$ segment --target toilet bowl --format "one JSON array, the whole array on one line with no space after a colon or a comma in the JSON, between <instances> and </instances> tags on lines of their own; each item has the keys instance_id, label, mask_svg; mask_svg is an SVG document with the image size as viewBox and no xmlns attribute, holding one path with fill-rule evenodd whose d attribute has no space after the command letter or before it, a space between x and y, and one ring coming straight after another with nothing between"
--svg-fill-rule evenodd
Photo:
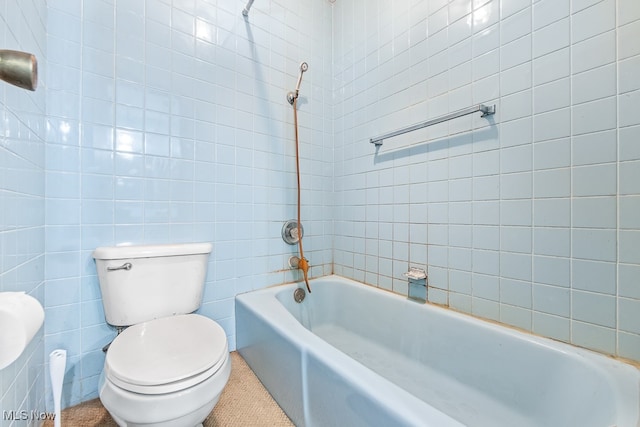
<instances>
[{"instance_id":1,"label":"toilet bowl","mask_svg":"<svg viewBox=\"0 0 640 427\"><path fill-rule=\"evenodd\" d=\"M202 422L215 406L229 377L231 365L225 331L213 320L197 314L184 314L156 319L134 325L126 329L114 339L109 348L99 386L100 400L119 426L133 426L182 427L195 426Z\"/></svg>"}]
</instances>

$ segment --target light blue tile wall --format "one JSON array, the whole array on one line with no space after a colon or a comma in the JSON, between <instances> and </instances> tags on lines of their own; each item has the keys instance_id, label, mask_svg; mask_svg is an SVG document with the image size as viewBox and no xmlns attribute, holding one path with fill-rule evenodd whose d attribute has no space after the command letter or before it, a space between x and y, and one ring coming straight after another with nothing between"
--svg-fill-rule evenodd
<instances>
[{"instance_id":1,"label":"light blue tile wall","mask_svg":"<svg viewBox=\"0 0 640 427\"><path fill-rule=\"evenodd\" d=\"M334 258L336 273L404 294L408 291L402 275L411 265L428 268L430 279L429 300L452 308L606 353L640 361L640 281L640 113L640 8L636 0L572 2L568 0L431 0L427 1L337 1L334 13L335 151L336 220ZM497 114L489 119L470 116L385 141L378 152L368 138L478 103L497 104Z\"/></svg>"},{"instance_id":2,"label":"light blue tile wall","mask_svg":"<svg viewBox=\"0 0 640 427\"><path fill-rule=\"evenodd\" d=\"M256 2L247 22L240 15L243 2L169 1L56 0L47 2L46 162L37 148L21 157L42 156L36 170L47 178L38 203L46 191L46 236L38 226L28 228L45 274L46 323L44 354L59 346L70 352L63 405L67 406L97 396L97 379L103 363L102 346L116 334L105 322L91 252L98 245L202 240L214 242L202 312L221 322L234 344L234 294L296 278L286 271L286 258L296 250L279 240L281 221L296 216L292 113L283 96L294 86L300 60L311 64L303 80L300 111L306 253L316 276L335 272L401 293L407 292L401 275L411 264L429 267L431 301L593 349L640 360L639 277L640 266L638 208L640 168L639 57L640 11L633 0L576 3L526 0L396 2L340 0L333 5L323 0ZM376 157L368 137L478 102L496 102L499 111L488 127L485 119L468 117L386 142ZM19 9L27 17L32 6L6 1L7 16ZM6 258L15 263L16 254L3 246L3 284ZM25 214L43 211L22 209L23 221L34 221Z\"/></svg>"},{"instance_id":3,"label":"light blue tile wall","mask_svg":"<svg viewBox=\"0 0 640 427\"><path fill-rule=\"evenodd\" d=\"M232 349L235 345L234 296L238 293L298 278L286 269L288 257L298 249L283 242L279 234L284 221L296 216L293 114L285 96L296 84L299 63L304 60L310 64L301 86L300 121L305 256L311 261L313 277L332 272L332 148L331 4L323 0L256 1L247 21L240 15L244 4L238 1L102 0L48 0L47 40L49 52L46 193L46 306L45 353L55 348L66 348L68 360L63 407L96 397L98 380L104 359L101 348L115 336L115 330L105 323L92 250L100 245L208 241L213 243L202 313L217 320L226 329Z\"/></svg>"},{"instance_id":4,"label":"light blue tile wall","mask_svg":"<svg viewBox=\"0 0 640 427\"><path fill-rule=\"evenodd\" d=\"M26 51L35 55L39 63L40 82L37 91L31 92L0 81L0 291L23 291L35 297L44 305L44 221L45 213L44 186L46 121L45 116L46 30L46 4L37 0L8 0L0 2L0 49L8 49ZM44 412L44 333L42 328L21 356L12 364L0 371L0 413L8 411ZM27 416L25 420L13 421L0 417L0 427L38 425L37 417Z\"/></svg>"}]
</instances>

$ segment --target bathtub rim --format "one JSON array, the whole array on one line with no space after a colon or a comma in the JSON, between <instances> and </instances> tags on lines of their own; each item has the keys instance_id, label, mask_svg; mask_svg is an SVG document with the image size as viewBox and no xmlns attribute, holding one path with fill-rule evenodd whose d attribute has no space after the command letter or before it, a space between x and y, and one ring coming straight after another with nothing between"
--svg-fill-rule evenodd
<instances>
[{"instance_id":1,"label":"bathtub rim","mask_svg":"<svg viewBox=\"0 0 640 427\"><path fill-rule=\"evenodd\" d=\"M276 297L277 292L292 290L305 284L297 282L281 285L277 285L237 295L236 302L241 304L264 322L268 323L274 330L288 340L291 345L297 348L303 358L312 357L323 362L328 357L333 362L331 368L345 378L350 379L350 385L365 395L373 396L372 390L384 389L393 391L393 397L385 396L385 404L389 403L408 420L407 425L423 425L427 427L464 427L464 425L447 414L438 410L394 383L376 373L364 365L347 355L307 329L288 311ZM266 315L274 309L284 311L288 316L280 317L278 322L274 322ZM303 392L303 410L305 419L308 419L308 396ZM252 304L256 299L260 301L259 308ZM332 276L324 276L309 282L325 279ZM425 424L425 420L433 421L433 424ZM243 349L239 346L238 350L242 356ZM339 282L343 277L331 275L337 277ZM272 297L264 300L265 295ZM251 366L248 359L247 363Z\"/></svg>"},{"instance_id":2,"label":"bathtub rim","mask_svg":"<svg viewBox=\"0 0 640 427\"><path fill-rule=\"evenodd\" d=\"M515 327L432 303L416 304L427 310L432 310L447 318L452 318L475 327L481 327L558 353L587 365L604 376L614 392L617 418L621 421L630 420L640 427L640 364L611 356L561 341L546 337ZM278 295L288 292L305 285L299 282L277 285L237 295L235 300L249 307L252 312L292 342L301 352L310 354L321 360L323 356L338 357L338 370L345 374L357 373L358 377L391 389L403 396L398 404L406 408L409 413L416 412L416 420L424 420L425 414L414 410L418 406L425 406L431 409L426 411L431 415L435 413L449 417L394 383L379 375L333 346L303 326L287 308L278 300ZM311 279L311 286L326 282L354 286L365 292L377 293L384 291L384 296L406 302L406 297L387 290L334 274ZM287 315L274 322L268 315L273 310L283 310ZM369 386L363 381L358 381L360 390L366 391ZM260 304L257 310L251 302L260 299ZM632 401L634 396L638 402L636 406ZM630 379L629 374L635 377Z\"/></svg>"},{"instance_id":3,"label":"bathtub rim","mask_svg":"<svg viewBox=\"0 0 640 427\"><path fill-rule=\"evenodd\" d=\"M640 361L613 355L550 337L544 336L517 326L465 312L449 306L428 301L424 303L416 302L418 306L430 307L446 315L451 314L455 318L476 320L492 327L491 329L512 333L517 337L521 336L530 337L534 341L541 340L540 345L551 344L550 348L555 348L554 343L562 347L567 346L569 350L583 351L587 354L599 357L633 367L640 373ZM387 289L372 285L336 274L331 274L314 278L309 280L311 286L317 282L346 282L359 287L363 287L366 291L383 292L388 296L404 301L407 297ZM290 282L281 284L270 285L266 287L237 294L235 298L244 300L245 295L256 294L278 294L274 291L284 292L288 289L304 288L304 282Z\"/></svg>"}]
</instances>

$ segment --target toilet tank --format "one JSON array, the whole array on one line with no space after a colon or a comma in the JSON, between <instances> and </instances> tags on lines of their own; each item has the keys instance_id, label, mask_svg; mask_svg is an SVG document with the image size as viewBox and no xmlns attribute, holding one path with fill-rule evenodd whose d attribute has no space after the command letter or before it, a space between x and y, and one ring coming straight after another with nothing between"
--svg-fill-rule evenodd
<instances>
[{"instance_id":1,"label":"toilet tank","mask_svg":"<svg viewBox=\"0 0 640 427\"><path fill-rule=\"evenodd\" d=\"M193 312L200 307L204 288L208 257L212 249L211 243L191 243L189 244L148 245L101 247L94 250L93 254L96 264L106 319L109 324L117 326L127 326L162 317Z\"/></svg>"}]
</instances>

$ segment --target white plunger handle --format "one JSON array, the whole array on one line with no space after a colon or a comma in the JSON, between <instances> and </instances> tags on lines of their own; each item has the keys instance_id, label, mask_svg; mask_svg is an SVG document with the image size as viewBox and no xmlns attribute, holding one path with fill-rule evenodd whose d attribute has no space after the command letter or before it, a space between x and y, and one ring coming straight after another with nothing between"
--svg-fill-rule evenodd
<instances>
[{"instance_id":1,"label":"white plunger handle","mask_svg":"<svg viewBox=\"0 0 640 427\"><path fill-rule=\"evenodd\" d=\"M58 349L51 352L49 358L49 365L51 382L55 414L54 423L54 427L61 427L61 401L62 389L66 365L66 350Z\"/></svg>"}]
</instances>

